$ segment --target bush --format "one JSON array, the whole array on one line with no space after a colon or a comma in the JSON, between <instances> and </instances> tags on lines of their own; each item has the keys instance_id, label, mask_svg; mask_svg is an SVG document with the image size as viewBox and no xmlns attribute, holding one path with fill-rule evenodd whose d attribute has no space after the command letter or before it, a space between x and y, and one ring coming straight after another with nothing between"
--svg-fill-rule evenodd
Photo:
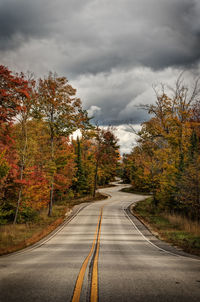
<instances>
[{"instance_id":1,"label":"bush","mask_svg":"<svg viewBox=\"0 0 200 302\"><path fill-rule=\"evenodd\" d=\"M32 222L36 222L38 220L39 216L39 212L37 210L30 208L32 207L28 207L24 205L20 208L17 222L20 223Z\"/></svg>"},{"instance_id":2,"label":"bush","mask_svg":"<svg viewBox=\"0 0 200 302\"><path fill-rule=\"evenodd\" d=\"M12 203L6 202L8 203L3 203L0 207L0 225L3 225L13 221L14 219L15 212L15 208Z\"/></svg>"}]
</instances>

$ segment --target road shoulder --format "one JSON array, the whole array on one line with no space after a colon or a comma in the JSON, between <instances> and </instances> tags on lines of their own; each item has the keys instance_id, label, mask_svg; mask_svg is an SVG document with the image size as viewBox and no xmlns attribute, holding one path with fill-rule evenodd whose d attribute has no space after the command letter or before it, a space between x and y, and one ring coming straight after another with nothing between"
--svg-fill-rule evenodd
<instances>
[{"instance_id":1,"label":"road shoulder","mask_svg":"<svg viewBox=\"0 0 200 302\"><path fill-rule=\"evenodd\" d=\"M0 254L0 257L8 257L12 255L21 254L22 254L37 248L41 246L50 240L58 233L73 219L77 216L79 212L83 210L86 207L96 202L106 199L110 197L109 194L106 194L102 193L102 199L98 199L93 201L83 202L79 204L74 205L70 210L66 212L65 217L61 217L55 221L59 220L57 225L56 223L51 230L43 235L39 240L37 239L33 242L31 244L25 245L24 243L24 246L20 248L15 250L11 250L11 251L6 253Z\"/></svg>"},{"instance_id":2,"label":"road shoulder","mask_svg":"<svg viewBox=\"0 0 200 302\"><path fill-rule=\"evenodd\" d=\"M133 225L141 234L141 236L151 244L153 245L161 251L164 252L178 256L188 257L189 258L197 260L200 260L200 257L185 252L179 248L171 245L157 237L160 236L151 228L149 224L147 224L141 217L135 216L137 215L133 212L133 208L135 204L131 204L128 208L125 209L125 212L131 221Z\"/></svg>"}]
</instances>

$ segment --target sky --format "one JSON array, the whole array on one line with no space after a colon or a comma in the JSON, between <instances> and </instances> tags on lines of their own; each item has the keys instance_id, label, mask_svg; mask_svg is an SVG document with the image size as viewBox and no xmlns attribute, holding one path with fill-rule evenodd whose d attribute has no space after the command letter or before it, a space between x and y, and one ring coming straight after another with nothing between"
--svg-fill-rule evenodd
<instances>
[{"instance_id":1,"label":"sky","mask_svg":"<svg viewBox=\"0 0 200 302\"><path fill-rule=\"evenodd\" d=\"M0 0L0 63L15 71L33 71L36 77L43 77L51 71L67 77L69 81L77 90L77 96L81 98L84 109L88 110L90 116L95 116L94 121L101 125L114 125L116 134L119 138L122 152L129 152L135 143L135 135L130 132L129 124L134 125L135 129L139 129L139 125L149 118L147 112L139 109L139 104L149 104L155 102L155 96L152 86L161 83L166 83L173 86L179 74L185 70L184 76L186 81L199 74L200 68L200 0L33 0Z\"/></svg>"}]
</instances>

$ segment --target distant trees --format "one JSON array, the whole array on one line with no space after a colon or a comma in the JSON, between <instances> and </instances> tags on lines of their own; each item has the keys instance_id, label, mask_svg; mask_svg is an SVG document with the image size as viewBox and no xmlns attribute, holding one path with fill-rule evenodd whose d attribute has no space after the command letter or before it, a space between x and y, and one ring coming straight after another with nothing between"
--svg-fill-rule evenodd
<instances>
[{"instance_id":1,"label":"distant trees","mask_svg":"<svg viewBox=\"0 0 200 302\"><path fill-rule=\"evenodd\" d=\"M95 158L95 164L94 185L93 196L95 196L96 188L97 188L97 184L98 182L101 186L102 185L108 184L110 180L113 180L116 174L117 167L120 156L119 155L119 147L117 144L117 139L114 135L109 129L105 130L98 127L96 127L95 138L96 143Z\"/></svg>"},{"instance_id":2,"label":"distant trees","mask_svg":"<svg viewBox=\"0 0 200 302\"><path fill-rule=\"evenodd\" d=\"M91 126L86 112L82 108L81 100L76 97L76 91L68 82L66 78L51 73L45 78L36 80L29 74L15 74L5 67L0 65L0 223L30 221L34 219L40 211L48 206L48 215L52 215L53 203L94 193L94 177L99 185L114 179L119 155L117 141L110 129L101 130ZM71 140L70 135L77 129L81 129L82 135L76 140ZM102 141L99 150L98 132L101 131ZM98 169L96 169L97 157L99 157Z\"/></svg>"},{"instance_id":3,"label":"distant trees","mask_svg":"<svg viewBox=\"0 0 200 302\"><path fill-rule=\"evenodd\" d=\"M117 144L117 139L114 135L111 129L102 129L99 127L95 127L90 131L89 131L83 136L81 141L77 138L76 151L77 156L76 160L77 166L76 180L74 185L75 191L80 190L86 194L90 194L92 193L95 197L96 190L98 185L105 185L116 178L119 161L119 147Z\"/></svg>"},{"instance_id":4,"label":"distant trees","mask_svg":"<svg viewBox=\"0 0 200 302\"><path fill-rule=\"evenodd\" d=\"M155 205L161 208L173 211L179 211L189 216L200 217L200 197L199 193L200 187L200 171L199 167L200 161L200 137L199 132L200 118L199 104L200 90L199 80L195 81L193 89L191 90L183 84L182 76L180 76L177 81L174 89L168 90L163 85L160 91L156 91L156 100L155 104L143 106L153 117L148 121L142 124L142 129L138 133L138 145L132 151L130 155L126 155L123 165L125 170L124 174L130 181L135 189L149 191L153 193Z\"/></svg>"}]
</instances>

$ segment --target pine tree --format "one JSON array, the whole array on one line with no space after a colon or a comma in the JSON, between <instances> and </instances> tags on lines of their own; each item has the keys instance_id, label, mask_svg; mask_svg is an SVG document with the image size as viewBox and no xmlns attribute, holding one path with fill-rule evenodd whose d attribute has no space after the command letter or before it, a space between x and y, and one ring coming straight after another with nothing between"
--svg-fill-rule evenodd
<instances>
[{"instance_id":1,"label":"pine tree","mask_svg":"<svg viewBox=\"0 0 200 302\"><path fill-rule=\"evenodd\" d=\"M78 136L77 138L76 155L76 163L77 169L76 176L76 180L74 184L74 188L75 192L79 194L80 195L86 194L87 192L87 182L84 171L82 163L81 145L81 144Z\"/></svg>"}]
</instances>

